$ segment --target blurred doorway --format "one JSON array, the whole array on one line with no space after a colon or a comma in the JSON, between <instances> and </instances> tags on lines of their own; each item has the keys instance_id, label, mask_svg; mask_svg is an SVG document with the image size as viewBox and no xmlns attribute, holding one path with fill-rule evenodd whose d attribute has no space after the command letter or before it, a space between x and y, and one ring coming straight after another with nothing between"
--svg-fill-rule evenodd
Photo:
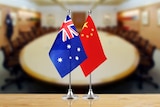
<instances>
[{"instance_id":1,"label":"blurred doorway","mask_svg":"<svg viewBox=\"0 0 160 107\"><path fill-rule=\"evenodd\" d=\"M72 12L72 19L74 24L77 29L78 32L80 32L82 28L84 23L85 23L86 17L86 12Z\"/></svg>"}]
</instances>

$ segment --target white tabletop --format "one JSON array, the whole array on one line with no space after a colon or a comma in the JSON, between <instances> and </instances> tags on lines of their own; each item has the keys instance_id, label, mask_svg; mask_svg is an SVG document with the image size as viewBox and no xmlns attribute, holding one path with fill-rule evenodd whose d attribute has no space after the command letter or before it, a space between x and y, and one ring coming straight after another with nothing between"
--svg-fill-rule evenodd
<instances>
[{"instance_id":1,"label":"white tabletop","mask_svg":"<svg viewBox=\"0 0 160 107\"><path fill-rule=\"evenodd\" d=\"M106 83L116 81L120 79L124 78L132 73L136 68L139 62L139 55L137 50L133 45L117 36L113 36L108 34L105 32L98 32L105 54L106 55L108 59L92 72L92 84L97 85L95 84L99 84ZM54 32L43 36L33 41L27 45L23 48L20 54L20 63L25 72L34 78L38 79L39 80L51 83L54 83L62 85L67 85L69 80L69 75L65 76L67 77L61 78L56 69L52 63L49 57L49 51L56 37L58 32ZM78 67L71 72L72 81L72 85L88 85L89 81L89 76L85 77L79 65Z\"/></svg>"}]
</instances>

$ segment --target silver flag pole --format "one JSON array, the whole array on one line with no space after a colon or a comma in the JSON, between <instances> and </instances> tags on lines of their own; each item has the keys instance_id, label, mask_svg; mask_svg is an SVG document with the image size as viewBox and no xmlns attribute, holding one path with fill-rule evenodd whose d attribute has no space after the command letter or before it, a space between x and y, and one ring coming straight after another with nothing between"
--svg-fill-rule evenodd
<instances>
[{"instance_id":1,"label":"silver flag pole","mask_svg":"<svg viewBox=\"0 0 160 107\"><path fill-rule=\"evenodd\" d=\"M71 99L75 99L79 97L75 95L74 95L72 91L71 84L71 71L69 74L69 87L68 92L65 96L61 97L66 100L69 99L67 100ZM71 15L71 10L68 10L67 12L70 17ZM70 65L71 67L71 64Z\"/></svg>"},{"instance_id":2,"label":"silver flag pole","mask_svg":"<svg viewBox=\"0 0 160 107\"><path fill-rule=\"evenodd\" d=\"M89 83L89 89L88 94L83 96L84 99L97 99L99 97L93 93L92 86L92 74L90 72ZM90 9L88 12L88 15L91 15L92 11Z\"/></svg>"}]
</instances>

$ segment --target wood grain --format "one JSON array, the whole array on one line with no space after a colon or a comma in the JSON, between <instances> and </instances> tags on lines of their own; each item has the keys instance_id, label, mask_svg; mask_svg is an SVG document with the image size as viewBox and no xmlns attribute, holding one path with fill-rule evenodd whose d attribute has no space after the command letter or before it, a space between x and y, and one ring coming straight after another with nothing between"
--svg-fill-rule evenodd
<instances>
[{"instance_id":1,"label":"wood grain","mask_svg":"<svg viewBox=\"0 0 160 107\"><path fill-rule=\"evenodd\" d=\"M64 100L63 101L62 96L65 94L1 94L0 97L0 107L160 107L160 95L158 94L100 94L98 99L94 100L86 100L81 97L84 95L79 94L78 97L79 95L78 99L70 101Z\"/></svg>"}]
</instances>

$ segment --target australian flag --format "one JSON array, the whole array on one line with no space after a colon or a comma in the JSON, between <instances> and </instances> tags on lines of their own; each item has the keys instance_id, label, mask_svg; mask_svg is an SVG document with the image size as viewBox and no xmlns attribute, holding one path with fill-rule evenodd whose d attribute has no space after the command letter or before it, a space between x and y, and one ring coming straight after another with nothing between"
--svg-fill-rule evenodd
<instances>
[{"instance_id":1,"label":"australian flag","mask_svg":"<svg viewBox=\"0 0 160 107\"><path fill-rule=\"evenodd\" d=\"M77 32L75 27L69 15L67 15L65 20L64 21L56 38L49 52L49 55L51 60L55 66L57 70L62 78L65 76L82 63L87 57L83 47L81 41L79 37L79 33Z\"/></svg>"}]
</instances>

